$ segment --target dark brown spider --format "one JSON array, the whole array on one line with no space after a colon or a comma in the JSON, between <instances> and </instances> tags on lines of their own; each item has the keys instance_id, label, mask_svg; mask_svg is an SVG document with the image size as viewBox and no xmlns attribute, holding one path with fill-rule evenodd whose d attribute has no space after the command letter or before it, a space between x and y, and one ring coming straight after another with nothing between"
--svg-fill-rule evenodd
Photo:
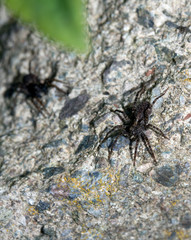
<instances>
[{"instance_id":1,"label":"dark brown spider","mask_svg":"<svg viewBox=\"0 0 191 240\"><path fill-rule=\"evenodd\" d=\"M24 75L18 74L5 92L4 95L5 98L9 98L9 99L13 97L13 95L21 93L25 95L26 100L30 100L30 101L39 112L44 116L45 116L44 112L45 113L49 115L48 111L45 108L44 104L41 99L43 95L47 95L50 88L53 87L64 94L65 95L70 93L71 89L68 85L67 90L63 90L53 83L54 82L59 82L63 84L63 82L59 80L55 79L55 77L57 73L57 67L53 66L52 67L52 72L48 78L47 78L42 82L35 74L31 73L30 66L29 69L30 74Z\"/></svg>"},{"instance_id":2,"label":"dark brown spider","mask_svg":"<svg viewBox=\"0 0 191 240\"><path fill-rule=\"evenodd\" d=\"M157 127L149 123L149 118L152 112L152 108L156 101L164 95L168 89L168 87L160 96L156 97L152 103L146 100L140 101L140 97L145 91L145 87L142 87L140 91L136 95L135 99L132 106L128 105L127 107L123 106L123 111L119 110L115 110L111 109L111 112L115 113L119 117L122 122L122 124L114 127L109 131L98 146L98 150L105 141L109 138L111 138L111 143L108 149L108 159L109 161L114 147L119 137L122 136L129 138L130 142L129 147L131 157L133 161L133 165L135 166L136 157L137 155L137 151L140 140L142 140L147 150L153 159L155 164L157 163L154 153L151 147L150 142L148 138L145 134L146 130L150 129L159 135L163 137L168 139L168 137ZM135 143L134 157L132 151L132 145L134 141Z\"/></svg>"}]
</instances>

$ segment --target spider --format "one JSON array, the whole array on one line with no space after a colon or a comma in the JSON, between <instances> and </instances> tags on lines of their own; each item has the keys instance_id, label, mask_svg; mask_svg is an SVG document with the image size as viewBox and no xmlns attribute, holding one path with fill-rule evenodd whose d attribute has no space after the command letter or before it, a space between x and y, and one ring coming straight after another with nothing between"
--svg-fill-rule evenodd
<instances>
[{"instance_id":1,"label":"spider","mask_svg":"<svg viewBox=\"0 0 191 240\"><path fill-rule=\"evenodd\" d=\"M131 158L133 162L133 166L135 166L137 151L140 141L142 140L144 144L146 149L150 155L153 159L155 164L157 163L154 153L151 147L150 142L145 132L149 129L153 130L157 134L167 139L169 139L159 128L149 123L149 118L151 114L153 105L157 102L156 101L164 95L168 89L168 88L159 96L154 99L152 103L146 100L140 101L141 96L145 91L145 87L142 87L137 93L134 101L132 105L126 106L122 105L124 111L110 109L110 111L117 115L123 123L120 125L114 126L106 135L98 146L98 150L105 141L109 138L111 138L111 142L108 148L108 160L110 160L113 149L119 137L122 136L129 138L130 143L129 144L129 149ZM135 143L134 155L133 153L132 145L134 141Z\"/></svg>"},{"instance_id":2,"label":"spider","mask_svg":"<svg viewBox=\"0 0 191 240\"><path fill-rule=\"evenodd\" d=\"M52 67L52 72L48 78L47 78L42 82L39 78L39 77L32 73L31 72L31 68L29 65L29 74L24 75L18 74L8 88L4 93L4 97L9 99L12 98L15 93L20 94L21 93L25 95L26 100L30 100L30 101L39 112L44 116L45 116L45 112L48 116L49 114L47 110L46 110L43 102L41 99L43 95L47 95L50 88L53 87L64 94L67 95L70 93L71 89L68 85L67 90L63 90L53 83L54 82L58 82L63 83L62 81L55 79L55 77L57 73L57 67L53 66Z\"/></svg>"}]
</instances>

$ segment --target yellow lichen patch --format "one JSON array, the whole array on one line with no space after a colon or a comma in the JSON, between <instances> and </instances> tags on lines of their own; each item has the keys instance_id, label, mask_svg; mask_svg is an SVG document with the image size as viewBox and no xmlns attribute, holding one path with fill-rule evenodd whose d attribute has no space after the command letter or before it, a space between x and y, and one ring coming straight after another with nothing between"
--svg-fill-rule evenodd
<instances>
[{"instance_id":1,"label":"yellow lichen patch","mask_svg":"<svg viewBox=\"0 0 191 240\"><path fill-rule=\"evenodd\" d=\"M97 179L95 177L91 172L87 172L82 176L80 175L76 177L73 177L67 174L61 177L57 180L57 186L60 187L64 184L65 185L67 185L70 193L75 193L75 191L79 193L79 196L74 199L75 200L70 200L71 204L78 204L80 200L81 201L86 201L88 205L89 204L93 204L96 205L103 204L106 200L106 196L110 197L117 192L119 179L119 172L120 171L116 172L112 168L108 168L101 172L98 173L101 174L101 177Z\"/></svg>"},{"instance_id":2,"label":"yellow lichen patch","mask_svg":"<svg viewBox=\"0 0 191 240\"><path fill-rule=\"evenodd\" d=\"M176 230L176 234L179 240L181 240L190 239L189 235L184 231L182 230Z\"/></svg>"},{"instance_id":3,"label":"yellow lichen patch","mask_svg":"<svg viewBox=\"0 0 191 240\"><path fill-rule=\"evenodd\" d=\"M171 206L176 206L176 204L180 201L177 200L175 201L170 201Z\"/></svg>"},{"instance_id":4,"label":"yellow lichen patch","mask_svg":"<svg viewBox=\"0 0 191 240\"><path fill-rule=\"evenodd\" d=\"M191 78L188 78L184 79L184 81L186 81L191 82Z\"/></svg>"},{"instance_id":5,"label":"yellow lichen patch","mask_svg":"<svg viewBox=\"0 0 191 240\"><path fill-rule=\"evenodd\" d=\"M103 237L104 237L102 233L99 232L95 229L84 229L84 231L80 233L82 234L81 239L86 240L90 239L89 237L90 235L92 239L103 239Z\"/></svg>"},{"instance_id":6,"label":"yellow lichen patch","mask_svg":"<svg viewBox=\"0 0 191 240\"><path fill-rule=\"evenodd\" d=\"M67 207L71 207L72 211L77 211L78 217L76 221L80 221L78 223L81 227L81 239L89 239L90 234L93 238L91 239L103 239L103 236L101 232L95 228L91 228L85 223L84 225L84 220L86 213L94 215L98 217L103 214L103 212L100 207L105 204L106 206L111 197L116 194L119 188L120 170L116 170L111 168L107 168L102 171L97 171L91 172L83 171L73 175L65 174L59 177L56 182L56 188L59 187L59 192L66 196L60 199L61 202L63 202L63 211L65 211ZM107 206L105 210L107 212Z\"/></svg>"},{"instance_id":7,"label":"yellow lichen patch","mask_svg":"<svg viewBox=\"0 0 191 240\"><path fill-rule=\"evenodd\" d=\"M171 231L165 230L165 235L166 237L170 237L172 233Z\"/></svg>"},{"instance_id":8,"label":"yellow lichen patch","mask_svg":"<svg viewBox=\"0 0 191 240\"><path fill-rule=\"evenodd\" d=\"M181 78L182 81L186 81L191 82L191 70L190 69L187 69L183 70L180 74L182 75Z\"/></svg>"},{"instance_id":9,"label":"yellow lichen patch","mask_svg":"<svg viewBox=\"0 0 191 240\"><path fill-rule=\"evenodd\" d=\"M175 232L178 240L179 239L180 240L191 239L189 235L184 231L186 230L175 230ZM174 232L171 231L166 230L165 233L165 235L168 239L172 234Z\"/></svg>"},{"instance_id":10,"label":"yellow lichen patch","mask_svg":"<svg viewBox=\"0 0 191 240\"><path fill-rule=\"evenodd\" d=\"M38 213L38 212L35 208L34 206L30 206L28 209L28 212L32 215L37 215Z\"/></svg>"}]
</instances>

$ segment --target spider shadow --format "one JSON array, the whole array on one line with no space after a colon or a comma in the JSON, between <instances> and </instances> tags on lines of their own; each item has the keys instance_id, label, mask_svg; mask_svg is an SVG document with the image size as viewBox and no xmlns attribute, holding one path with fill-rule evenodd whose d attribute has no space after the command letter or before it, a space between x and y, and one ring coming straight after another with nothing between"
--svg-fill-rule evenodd
<instances>
[{"instance_id":1,"label":"spider shadow","mask_svg":"<svg viewBox=\"0 0 191 240\"><path fill-rule=\"evenodd\" d=\"M58 62L56 62L52 63L51 68L51 72L48 78L42 80L36 75L32 73L31 66L31 62L30 60L29 67L29 73L27 74L22 74L18 71L17 70L17 74L9 85L7 89L4 93L4 98L7 99L12 100L7 104L8 108L12 111L10 113L14 116L15 102L17 101L17 96L21 94L24 95L24 98L27 103L30 106L31 112L33 108L34 109L45 117L50 116L50 114L46 108L45 105L44 101L42 100L43 96L48 94L50 88L54 88L63 94L63 96L67 95L71 92L72 88L68 85L67 85L65 90L64 90L55 84L56 82L64 84L63 83L63 81L56 79L56 77L58 70ZM14 103L14 106L11 107L11 102Z\"/></svg>"}]
</instances>

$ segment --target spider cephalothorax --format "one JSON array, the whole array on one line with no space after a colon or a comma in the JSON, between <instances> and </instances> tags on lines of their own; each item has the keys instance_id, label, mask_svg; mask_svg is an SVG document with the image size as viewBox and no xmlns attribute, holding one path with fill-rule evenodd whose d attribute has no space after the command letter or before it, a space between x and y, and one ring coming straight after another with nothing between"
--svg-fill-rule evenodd
<instances>
[{"instance_id":1,"label":"spider cephalothorax","mask_svg":"<svg viewBox=\"0 0 191 240\"><path fill-rule=\"evenodd\" d=\"M123 111L119 110L115 110L111 109L111 112L115 113L119 117L123 124L115 126L108 132L99 145L98 150L103 142L104 143L108 138L111 138L111 142L108 150L109 154L108 155L108 159L110 159L113 149L119 137L122 136L129 138L130 144L129 143L130 154L133 161L133 165L135 166L136 157L137 155L137 151L140 140L142 140L147 150L153 159L155 164L157 162L154 153L151 147L150 142L145 132L149 129L153 131L157 134L162 136L168 139L168 137L157 127L149 123L149 118L152 112L152 108L156 101L164 95L168 89L167 89L151 103L146 100L141 101L140 99L141 95L145 92L145 87L142 87L140 91L136 95L135 99L132 105L123 106ZM133 142L135 142L135 149L133 155L132 146Z\"/></svg>"}]
</instances>

